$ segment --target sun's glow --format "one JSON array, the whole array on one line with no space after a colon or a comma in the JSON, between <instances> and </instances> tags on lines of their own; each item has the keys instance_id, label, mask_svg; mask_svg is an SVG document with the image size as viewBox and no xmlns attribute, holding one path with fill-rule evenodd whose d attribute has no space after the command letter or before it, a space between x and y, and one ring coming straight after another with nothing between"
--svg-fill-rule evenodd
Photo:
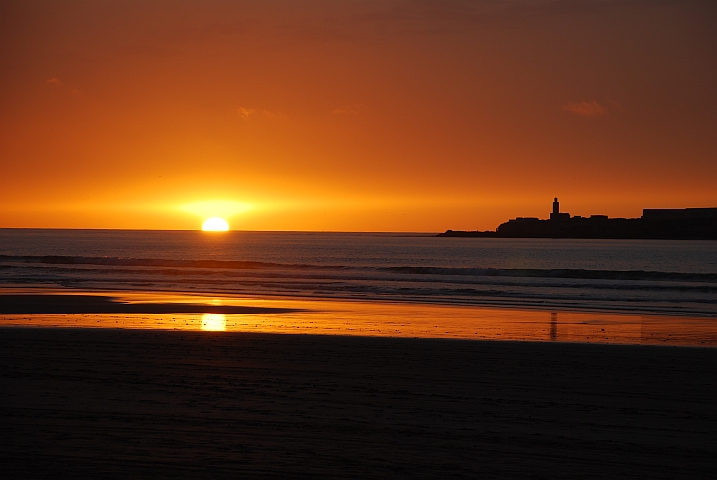
<instances>
[{"instance_id":1,"label":"sun's glow","mask_svg":"<svg viewBox=\"0 0 717 480\"><path fill-rule=\"evenodd\" d=\"M226 331L226 319L224 314L202 314L202 324L201 329L207 331Z\"/></svg>"},{"instance_id":2,"label":"sun's glow","mask_svg":"<svg viewBox=\"0 0 717 480\"><path fill-rule=\"evenodd\" d=\"M183 211L206 218L207 216L214 215L224 218L228 218L245 212L252 209L251 205L247 203L235 201L217 200L209 200L185 204L180 206Z\"/></svg>"},{"instance_id":3,"label":"sun's glow","mask_svg":"<svg viewBox=\"0 0 717 480\"><path fill-rule=\"evenodd\" d=\"M222 218L218 217L211 217L204 222L202 226L202 231L229 231L229 226L227 221Z\"/></svg>"}]
</instances>

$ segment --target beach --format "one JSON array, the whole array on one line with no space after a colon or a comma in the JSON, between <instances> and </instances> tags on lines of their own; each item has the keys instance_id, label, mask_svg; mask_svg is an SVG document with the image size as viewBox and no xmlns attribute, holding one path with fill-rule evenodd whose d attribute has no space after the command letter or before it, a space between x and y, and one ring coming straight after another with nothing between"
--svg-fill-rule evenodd
<instances>
[{"instance_id":1,"label":"beach","mask_svg":"<svg viewBox=\"0 0 717 480\"><path fill-rule=\"evenodd\" d=\"M607 310L577 311L568 308L538 309L419 304L408 302L345 301L316 298L237 298L224 295L200 295L175 292L81 291L72 289L0 288L0 327L87 328L136 329L327 335L374 336L390 338L423 338L565 342L640 345L659 345L717 347L717 331L714 317L646 314Z\"/></svg>"},{"instance_id":2,"label":"beach","mask_svg":"<svg viewBox=\"0 0 717 480\"><path fill-rule=\"evenodd\" d=\"M556 478L705 478L715 471L717 349L703 348L481 341L187 331L0 327L0 405L3 429L1 450L4 478L54 477L93 478L151 477L156 478L373 478L406 477L502 478L509 477Z\"/></svg>"},{"instance_id":3,"label":"beach","mask_svg":"<svg viewBox=\"0 0 717 480\"><path fill-rule=\"evenodd\" d=\"M704 242L452 239L386 234L349 234L230 232L220 238L192 232L1 230L0 235L0 452L3 478L507 478L707 478L716 470L717 319L717 245Z\"/></svg>"},{"instance_id":4,"label":"beach","mask_svg":"<svg viewBox=\"0 0 717 480\"><path fill-rule=\"evenodd\" d=\"M502 1L152 0L0 0L0 479L510 479L717 479L717 1L521 0Z\"/></svg>"}]
</instances>

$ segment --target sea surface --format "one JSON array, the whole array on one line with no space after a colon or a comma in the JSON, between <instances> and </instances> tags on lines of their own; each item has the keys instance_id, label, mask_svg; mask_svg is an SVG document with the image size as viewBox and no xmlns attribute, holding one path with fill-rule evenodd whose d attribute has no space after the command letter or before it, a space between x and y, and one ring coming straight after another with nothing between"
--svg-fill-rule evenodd
<instances>
[{"instance_id":1,"label":"sea surface","mask_svg":"<svg viewBox=\"0 0 717 480\"><path fill-rule=\"evenodd\" d=\"M550 310L606 311L710 317L717 317L717 241L443 238L430 235L377 233L235 232L78 230L0 229L0 287L64 287L86 291L152 291L265 298L332 299L443 305L472 305Z\"/></svg>"}]
</instances>

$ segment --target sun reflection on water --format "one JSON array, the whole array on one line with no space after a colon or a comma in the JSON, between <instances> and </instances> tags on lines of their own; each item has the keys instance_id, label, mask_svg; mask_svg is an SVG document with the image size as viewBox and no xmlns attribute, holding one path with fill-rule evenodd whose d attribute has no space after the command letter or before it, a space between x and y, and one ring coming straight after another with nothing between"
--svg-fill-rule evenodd
<instances>
[{"instance_id":1,"label":"sun reflection on water","mask_svg":"<svg viewBox=\"0 0 717 480\"><path fill-rule=\"evenodd\" d=\"M506 309L490 307L477 307L324 300L282 299L237 299L178 294L118 292L117 299L137 305L159 305L171 311L174 304L206 305L208 311L218 307L236 307L235 313L105 313L63 314L0 314L0 327L19 326L130 329L140 329L289 334L342 335L423 338L451 338L485 340L542 341L623 344L684 345L717 348L717 331L713 317L685 317L609 312L585 312Z\"/></svg>"},{"instance_id":2,"label":"sun reflection on water","mask_svg":"<svg viewBox=\"0 0 717 480\"><path fill-rule=\"evenodd\" d=\"M202 315L202 324L201 329L207 331L226 331L226 319L224 314L211 314L207 313Z\"/></svg>"}]
</instances>

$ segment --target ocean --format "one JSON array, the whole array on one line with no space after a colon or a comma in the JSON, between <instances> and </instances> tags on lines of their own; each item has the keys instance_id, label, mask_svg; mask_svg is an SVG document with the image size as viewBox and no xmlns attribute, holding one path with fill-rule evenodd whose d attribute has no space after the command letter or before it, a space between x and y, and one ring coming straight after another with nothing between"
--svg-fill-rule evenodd
<instances>
[{"instance_id":1,"label":"ocean","mask_svg":"<svg viewBox=\"0 0 717 480\"><path fill-rule=\"evenodd\" d=\"M0 287L62 287L86 291L153 291L260 298L331 299L418 304L508 307L549 310L606 311L710 317L717 317L717 242L705 241L537 239L441 238L426 234L290 232L229 232L17 229L0 229Z\"/></svg>"}]
</instances>

